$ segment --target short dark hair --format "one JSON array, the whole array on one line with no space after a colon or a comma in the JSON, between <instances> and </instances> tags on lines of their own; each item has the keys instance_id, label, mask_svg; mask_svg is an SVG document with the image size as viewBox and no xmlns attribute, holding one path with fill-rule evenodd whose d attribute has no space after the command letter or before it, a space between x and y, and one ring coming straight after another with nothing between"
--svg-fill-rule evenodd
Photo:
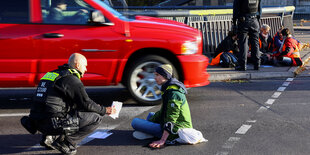
<instances>
[{"instance_id":1,"label":"short dark hair","mask_svg":"<svg viewBox=\"0 0 310 155\"><path fill-rule=\"evenodd\" d=\"M228 36L232 37L237 35L238 34L234 31L229 31L228 34Z\"/></svg>"},{"instance_id":2,"label":"short dark hair","mask_svg":"<svg viewBox=\"0 0 310 155\"><path fill-rule=\"evenodd\" d=\"M281 32L283 36L287 36L292 33L290 31L288 28L284 28Z\"/></svg>"}]
</instances>

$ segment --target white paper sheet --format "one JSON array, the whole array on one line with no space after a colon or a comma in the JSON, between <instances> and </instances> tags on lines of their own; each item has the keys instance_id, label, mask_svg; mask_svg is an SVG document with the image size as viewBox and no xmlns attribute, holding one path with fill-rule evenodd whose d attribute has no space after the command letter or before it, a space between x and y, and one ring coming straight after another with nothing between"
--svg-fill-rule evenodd
<instances>
[{"instance_id":1,"label":"white paper sheet","mask_svg":"<svg viewBox=\"0 0 310 155\"><path fill-rule=\"evenodd\" d=\"M104 139L113 134L114 133L109 133L105 131L98 131L89 136L90 138L103 139Z\"/></svg>"},{"instance_id":2,"label":"white paper sheet","mask_svg":"<svg viewBox=\"0 0 310 155\"><path fill-rule=\"evenodd\" d=\"M114 101L113 102L111 106L112 108L114 106L116 110L116 113L114 114L108 115L114 119L118 118L119 116L119 114L122 108L122 104L124 104L122 102Z\"/></svg>"}]
</instances>

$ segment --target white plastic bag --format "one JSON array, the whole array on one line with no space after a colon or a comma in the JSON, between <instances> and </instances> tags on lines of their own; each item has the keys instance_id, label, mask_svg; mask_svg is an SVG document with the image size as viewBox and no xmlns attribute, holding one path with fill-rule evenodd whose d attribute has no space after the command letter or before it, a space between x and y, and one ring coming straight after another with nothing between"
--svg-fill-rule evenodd
<instances>
[{"instance_id":1,"label":"white plastic bag","mask_svg":"<svg viewBox=\"0 0 310 155\"><path fill-rule=\"evenodd\" d=\"M192 144L196 144L202 142L207 142L208 140L204 138L201 132L195 129L191 128L182 128L184 129L179 129L178 132L179 138L176 139L177 142L181 143Z\"/></svg>"}]
</instances>

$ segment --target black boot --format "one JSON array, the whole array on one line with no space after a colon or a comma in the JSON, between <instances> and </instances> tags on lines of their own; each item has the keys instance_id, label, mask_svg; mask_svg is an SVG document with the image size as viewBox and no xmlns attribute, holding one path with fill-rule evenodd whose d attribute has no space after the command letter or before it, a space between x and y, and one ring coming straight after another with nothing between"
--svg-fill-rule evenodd
<instances>
[{"instance_id":1,"label":"black boot","mask_svg":"<svg viewBox=\"0 0 310 155\"><path fill-rule=\"evenodd\" d=\"M66 138L64 138L61 136L59 136L52 144L51 146L52 148L57 150L61 152L62 154L69 155L75 155L77 152L76 146L73 145L66 140Z\"/></svg>"},{"instance_id":2,"label":"black boot","mask_svg":"<svg viewBox=\"0 0 310 155\"><path fill-rule=\"evenodd\" d=\"M246 71L246 67L243 67L239 65L235 67L235 70L238 71Z\"/></svg>"},{"instance_id":3,"label":"black boot","mask_svg":"<svg viewBox=\"0 0 310 155\"><path fill-rule=\"evenodd\" d=\"M42 138L40 142L40 145L45 147L45 148L49 150L53 149L52 144L57 138L57 136L47 135L42 135Z\"/></svg>"},{"instance_id":4,"label":"black boot","mask_svg":"<svg viewBox=\"0 0 310 155\"><path fill-rule=\"evenodd\" d=\"M258 65L254 65L254 70L259 70L259 66Z\"/></svg>"}]
</instances>

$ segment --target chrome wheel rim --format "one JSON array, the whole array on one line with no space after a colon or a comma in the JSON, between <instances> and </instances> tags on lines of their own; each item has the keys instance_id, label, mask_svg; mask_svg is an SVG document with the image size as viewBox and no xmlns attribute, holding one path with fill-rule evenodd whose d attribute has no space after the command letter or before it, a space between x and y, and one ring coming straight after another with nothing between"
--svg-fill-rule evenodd
<instances>
[{"instance_id":1,"label":"chrome wheel rim","mask_svg":"<svg viewBox=\"0 0 310 155\"><path fill-rule=\"evenodd\" d=\"M151 62L145 62L137 66L130 77L130 85L133 92L139 99L146 101L156 101L161 99L161 93L160 89L161 87L156 83L155 78L154 72L155 70L161 63L153 61Z\"/></svg>"}]
</instances>

